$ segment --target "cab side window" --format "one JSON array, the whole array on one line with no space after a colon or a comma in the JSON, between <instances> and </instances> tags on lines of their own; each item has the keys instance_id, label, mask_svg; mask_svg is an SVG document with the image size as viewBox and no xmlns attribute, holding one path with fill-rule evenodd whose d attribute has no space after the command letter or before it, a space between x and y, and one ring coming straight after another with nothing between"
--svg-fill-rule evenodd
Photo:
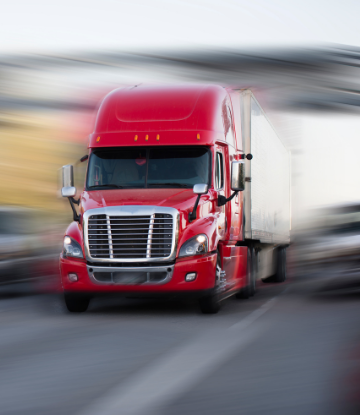
<instances>
[{"instance_id":1,"label":"cab side window","mask_svg":"<svg viewBox=\"0 0 360 415\"><path fill-rule=\"evenodd\" d=\"M223 101L222 106L222 118L224 130L225 139L231 146L235 147L234 131L233 120L232 114L231 105L228 99L226 97Z\"/></svg>"},{"instance_id":2,"label":"cab side window","mask_svg":"<svg viewBox=\"0 0 360 415\"><path fill-rule=\"evenodd\" d=\"M232 113L231 108L229 102L227 106L227 111L230 124L230 127L228 133L226 137L226 141L235 148L234 129L233 123L232 120Z\"/></svg>"},{"instance_id":3,"label":"cab side window","mask_svg":"<svg viewBox=\"0 0 360 415\"><path fill-rule=\"evenodd\" d=\"M218 190L223 188L224 184L223 164L223 155L217 151L216 156L215 175L215 189Z\"/></svg>"}]
</instances>

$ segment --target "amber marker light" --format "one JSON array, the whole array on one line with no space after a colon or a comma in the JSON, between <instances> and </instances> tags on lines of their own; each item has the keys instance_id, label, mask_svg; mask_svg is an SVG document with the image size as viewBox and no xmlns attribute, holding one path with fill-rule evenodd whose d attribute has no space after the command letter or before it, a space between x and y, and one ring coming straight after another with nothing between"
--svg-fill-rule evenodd
<instances>
[{"instance_id":1,"label":"amber marker light","mask_svg":"<svg viewBox=\"0 0 360 415\"><path fill-rule=\"evenodd\" d=\"M135 135L134 140L135 141L139 140L138 139L138 135Z\"/></svg>"},{"instance_id":2,"label":"amber marker light","mask_svg":"<svg viewBox=\"0 0 360 415\"><path fill-rule=\"evenodd\" d=\"M101 137L99 135L96 140L96 142L99 142Z\"/></svg>"},{"instance_id":3,"label":"amber marker light","mask_svg":"<svg viewBox=\"0 0 360 415\"><path fill-rule=\"evenodd\" d=\"M146 142L147 140L148 142L149 137L147 134L145 137Z\"/></svg>"},{"instance_id":4,"label":"amber marker light","mask_svg":"<svg viewBox=\"0 0 360 415\"><path fill-rule=\"evenodd\" d=\"M200 134L197 134L197 140L200 140Z\"/></svg>"},{"instance_id":5,"label":"amber marker light","mask_svg":"<svg viewBox=\"0 0 360 415\"><path fill-rule=\"evenodd\" d=\"M160 140L160 136L159 133L156 137L156 140L159 141Z\"/></svg>"}]
</instances>

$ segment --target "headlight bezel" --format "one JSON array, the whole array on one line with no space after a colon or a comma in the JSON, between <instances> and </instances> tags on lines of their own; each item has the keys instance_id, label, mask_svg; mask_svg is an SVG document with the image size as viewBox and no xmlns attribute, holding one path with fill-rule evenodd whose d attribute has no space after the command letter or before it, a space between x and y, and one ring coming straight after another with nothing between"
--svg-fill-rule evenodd
<instances>
[{"instance_id":1,"label":"headlight bezel","mask_svg":"<svg viewBox=\"0 0 360 415\"><path fill-rule=\"evenodd\" d=\"M75 258L80 259L84 259L84 257L81 245L76 241L72 238L70 236L66 235L64 238L63 243L63 253L64 257Z\"/></svg>"},{"instance_id":2,"label":"headlight bezel","mask_svg":"<svg viewBox=\"0 0 360 415\"><path fill-rule=\"evenodd\" d=\"M203 234L199 234L189 239L182 244L179 251L179 258L194 256L204 255L204 254L208 253L209 246L208 239L207 235ZM202 249L200 251L199 249L202 245ZM197 239L199 238L200 240Z\"/></svg>"}]
</instances>

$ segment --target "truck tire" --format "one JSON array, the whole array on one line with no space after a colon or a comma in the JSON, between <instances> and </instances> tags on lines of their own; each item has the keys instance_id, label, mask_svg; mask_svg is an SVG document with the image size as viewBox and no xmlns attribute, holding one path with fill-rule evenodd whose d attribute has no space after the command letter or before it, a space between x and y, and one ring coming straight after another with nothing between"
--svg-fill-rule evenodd
<instances>
[{"instance_id":1,"label":"truck tire","mask_svg":"<svg viewBox=\"0 0 360 415\"><path fill-rule=\"evenodd\" d=\"M217 286L221 283L220 282L221 260L219 252L217 254L217 263L215 271L215 291L214 293L208 296L201 298L200 297L199 303L201 311L204 314L216 314L220 309L220 300L218 290L216 290Z\"/></svg>"},{"instance_id":2,"label":"truck tire","mask_svg":"<svg viewBox=\"0 0 360 415\"><path fill-rule=\"evenodd\" d=\"M220 309L220 302L218 298L218 295L214 294L214 295L201 298L199 301L201 312L204 314L216 314Z\"/></svg>"},{"instance_id":3,"label":"truck tire","mask_svg":"<svg viewBox=\"0 0 360 415\"><path fill-rule=\"evenodd\" d=\"M274 276L274 282L276 283L280 283L285 281L286 279L286 248L280 248L278 249L277 260L277 266L276 273Z\"/></svg>"},{"instance_id":4,"label":"truck tire","mask_svg":"<svg viewBox=\"0 0 360 415\"><path fill-rule=\"evenodd\" d=\"M251 270L250 289L250 296L254 296L256 292L256 278L258 270L258 254L255 249L252 249L251 258L252 258L251 265Z\"/></svg>"},{"instance_id":5,"label":"truck tire","mask_svg":"<svg viewBox=\"0 0 360 415\"><path fill-rule=\"evenodd\" d=\"M286 248L281 247L277 249L276 260L276 270L275 274L269 277L262 280L265 283L281 283L285 281L286 279Z\"/></svg>"},{"instance_id":6,"label":"truck tire","mask_svg":"<svg viewBox=\"0 0 360 415\"><path fill-rule=\"evenodd\" d=\"M71 294L65 293L64 296L65 303L67 308L69 312L73 312L78 313L85 312L88 308L90 301L88 297L75 294Z\"/></svg>"},{"instance_id":7,"label":"truck tire","mask_svg":"<svg viewBox=\"0 0 360 415\"><path fill-rule=\"evenodd\" d=\"M247 282L246 286L239 291L236 295L236 298L241 299L247 299L255 294L255 281L253 269L253 265L254 251L253 249L249 247L247 251L247 269L246 274Z\"/></svg>"}]
</instances>

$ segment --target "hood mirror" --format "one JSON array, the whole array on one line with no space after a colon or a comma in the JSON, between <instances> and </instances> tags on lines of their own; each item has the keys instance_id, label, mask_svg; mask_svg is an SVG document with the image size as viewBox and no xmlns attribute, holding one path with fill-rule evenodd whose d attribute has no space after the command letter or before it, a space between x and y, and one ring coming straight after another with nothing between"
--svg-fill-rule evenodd
<instances>
[{"instance_id":1,"label":"hood mirror","mask_svg":"<svg viewBox=\"0 0 360 415\"><path fill-rule=\"evenodd\" d=\"M194 184L193 191L194 193L199 195L206 194L208 191L208 185L206 184L196 184L195 186Z\"/></svg>"},{"instance_id":2,"label":"hood mirror","mask_svg":"<svg viewBox=\"0 0 360 415\"><path fill-rule=\"evenodd\" d=\"M208 191L208 184L195 184L193 188L193 192L198 195L192 212L189 213L189 222L191 222L196 219L196 213L199 202L201 195L206 194Z\"/></svg>"}]
</instances>

